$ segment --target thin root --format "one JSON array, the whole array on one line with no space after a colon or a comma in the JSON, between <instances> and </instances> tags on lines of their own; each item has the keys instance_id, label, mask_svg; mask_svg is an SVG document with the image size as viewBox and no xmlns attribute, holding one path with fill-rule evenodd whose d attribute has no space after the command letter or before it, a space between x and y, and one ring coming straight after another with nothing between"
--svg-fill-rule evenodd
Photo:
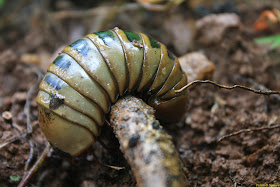
<instances>
[{"instance_id":1,"label":"thin root","mask_svg":"<svg viewBox=\"0 0 280 187\"><path fill-rule=\"evenodd\" d=\"M26 121L27 125L27 134L32 133L32 126L30 118L31 115L29 114L31 113L30 110L30 104L31 96L35 89L37 89L43 77L43 73L35 66L33 66L32 69L37 75L37 80L35 84L28 90L27 95L26 102L24 108L24 112L26 116L27 122Z\"/></svg>"},{"instance_id":2,"label":"thin root","mask_svg":"<svg viewBox=\"0 0 280 187\"><path fill-rule=\"evenodd\" d=\"M21 181L18 186L19 187L24 187L30 179L42 164L46 158L51 148L51 146L48 142L47 146L43 152L40 157L32 167L23 177Z\"/></svg>"},{"instance_id":3,"label":"thin root","mask_svg":"<svg viewBox=\"0 0 280 187\"><path fill-rule=\"evenodd\" d=\"M32 140L28 140L28 141L30 148L30 153L28 158L25 164L24 170L26 173L28 169L30 164L34 157L34 144Z\"/></svg>"},{"instance_id":4,"label":"thin root","mask_svg":"<svg viewBox=\"0 0 280 187\"><path fill-rule=\"evenodd\" d=\"M243 129L232 133L227 135L223 136L217 140L217 144L218 143L220 142L226 138L238 135L245 132L250 132L259 131L267 129L271 129L280 128L280 125L276 125L272 126L268 126L255 128Z\"/></svg>"},{"instance_id":5,"label":"thin root","mask_svg":"<svg viewBox=\"0 0 280 187\"><path fill-rule=\"evenodd\" d=\"M233 89L238 88L246 90L253 92L257 94L268 95L276 94L280 94L280 91L263 90L258 90L244 86L240 85L227 86L225 85L219 84L215 82L208 80L196 80L189 83L185 86L178 90L175 90L176 93L181 92L186 89L190 87L195 85L196 84L201 84L205 83L212 84L220 88L229 89L229 90Z\"/></svg>"},{"instance_id":6,"label":"thin root","mask_svg":"<svg viewBox=\"0 0 280 187\"><path fill-rule=\"evenodd\" d=\"M32 133L33 129L31 122L30 115L31 117L31 111L30 102L32 94L33 93L35 89L37 89L43 77L43 73L35 66L33 66L32 69L37 75L37 80L35 84L28 90L27 95L26 102L24 108L24 113L26 116L26 120L27 129L24 137L25 137ZM28 168L34 157L34 145L33 141L29 139L28 142L30 146L30 151L29 156L25 164L24 171L28 173L26 173L27 175L30 171L27 172ZM32 173L31 177L33 175Z\"/></svg>"},{"instance_id":7,"label":"thin root","mask_svg":"<svg viewBox=\"0 0 280 187\"><path fill-rule=\"evenodd\" d=\"M26 131L25 134L24 132L21 136L15 137L13 137L8 140L7 141L0 144L0 149L8 145L9 145L9 144L21 139L26 137L27 135Z\"/></svg>"},{"instance_id":8,"label":"thin root","mask_svg":"<svg viewBox=\"0 0 280 187\"><path fill-rule=\"evenodd\" d=\"M24 108L24 112L26 116L27 122L27 128L26 132L21 132L21 128L16 124L13 123L12 126L16 128L20 133L22 133L19 137L13 137L8 140L7 141L0 144L0 149L20 139L24 138L30 134L32 133L32 126L30 118L31 114L30 113L30 101L31 95L36 88L37 88L41 81L43 77L43 73L35 66L33 66L33 72L35 72L36 73L38 77L36 83L28 90L26 102Z\"/></svg>"},{"instance_id":9,"label":"thin root","mask_svg":"<svg viewBox=\"0 0 280 187\"><path fill-rule=\"evenodd\" d=\"M267 91L271 91L268 88L263 85L259 83L258 83L252 79L251 78L243 77L239 75L233 75L234 79L238 81L244 82L251 85L256 89ZM278 95L273 95L270 97L277 99L279 102L280 100L280 96Z\"/></svg>"}]
</instances>

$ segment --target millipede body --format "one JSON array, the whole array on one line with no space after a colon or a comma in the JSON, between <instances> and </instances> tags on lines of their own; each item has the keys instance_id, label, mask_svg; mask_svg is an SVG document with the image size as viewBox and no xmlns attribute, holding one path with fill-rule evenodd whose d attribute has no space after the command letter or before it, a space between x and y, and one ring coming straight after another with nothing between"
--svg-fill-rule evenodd
<instances>
[{"instance_id":1,"label":"millipede body","mask_svg":"<svg viewBox=\"0 0 280 187\"><path fill-rule=\"evenodd\" d=\"M111 105L116 102L118 98L127 95L132 95L140 97L156 110L156 116L160 119L168 121L175 121L180 119L184 113L188 100L187 90L180 92L174 92L187 84L187 76L182 70L178 60L172 53L168 51L165 45L152 39L144 34L140 33L124 31L118 28L110 30L89 34L66 47L59 55L49 67L45 76L40 85L40 90L37 97L37 102L39 106L39 122L43 132L48 140L52 145L69 154L75 156L80 154L94 143L100 132L100 128L104 123L105 115L109 113Z\"/></svg>"}]
</instances>

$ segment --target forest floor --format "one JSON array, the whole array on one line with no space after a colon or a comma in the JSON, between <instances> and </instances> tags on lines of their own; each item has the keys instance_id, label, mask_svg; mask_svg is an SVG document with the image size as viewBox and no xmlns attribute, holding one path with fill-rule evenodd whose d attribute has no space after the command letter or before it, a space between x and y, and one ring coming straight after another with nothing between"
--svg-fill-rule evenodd
<instances>
[{"instance_id":1,"label":"forest floor","mask_svg":"<svg viewBox=\"0 0 280 187\"><path fill-rule=\"evenodd\" d=\"M31 166L45 147L47 142L39 127L36 99L38 88L30 88L37 83L38 74L43 73L61 49L89 32L112 29L116 26L125 30L142 32L163 43L179 57L189 52L197 51L202 53L215 64L216 68L212 80L227 85L239 84L258 89L265 87L274 90L280 90L280 48L271 49L266 45L259 45L254 42L255 38L277 34L280 26L276 25L265 31L255 31L253 25L263 10L280 9L280 1L228 1L229 5L214 0L206 1L205 9L198 9L197 3L184 3L170 11L155 12L129 6L132 2L112 8L109 1L105 5L97 3L88 9L66 1L57 1L57 4L50 6L42 6L35 3L19 4L19 10L8 12L17 5L11 4L0 21L0 115L0 144L12 138L20 137L26 130L26 116L24 109L26 101L30 102L31 109L30 114L33 131L32 135L17 140L0 149L0 186L16 186L23 175L25 164L30 154L30 144L33 144L34 156ZM218 89L212 85L200 85L190 90L189 105L186 116L180 123L172 124L165 124L165 129L171 135L183 162L189 186L254 186L258 184L280 184L280 128L268 128L280 124L280 96L263 96L239 89L233 90ZM78 157L70 158L53 151L39 170L30 181L29 186L137 186L129 166L118 147L118 143L110 127L104 125L101 135L102 140L115 150L107 150L97 143L87 152ZM207 17L202 18L202 14L213 11L216 4L215 13L223 18L227 15L222 12L236 12L230 14L230 19L235 19L231 25L228 21L220 23L214 18L198 29L198 22ZM94 159L93 151L104 164L126 167L122 170L117 170L101 165ZM241 132L218 141L219 138L244 129L251 129L251 132ZM78 9L83 11L74 11Z\"/></svg>"}]
</instances>

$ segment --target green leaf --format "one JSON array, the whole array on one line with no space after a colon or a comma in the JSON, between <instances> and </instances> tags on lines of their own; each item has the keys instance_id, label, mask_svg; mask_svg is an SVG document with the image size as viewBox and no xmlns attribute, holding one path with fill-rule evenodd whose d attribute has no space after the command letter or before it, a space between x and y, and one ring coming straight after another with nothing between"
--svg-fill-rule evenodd
<instances>
[{"instance_id":1,"label":"green leaf","mask_svg":"<svg viewBox=\"0 0 280 187\"><path fill-rule=\"evenodd\" d=\"M11 175L10 178L12 182L19 182L21 178L19 175Z\"/></svg>"},{"instance_id":2,"label":"green leaf","mask_svg":"<svg viewBox=\"0 0 280 187\"><path fill-rule=\"evenodd\" d=\"M265 37L259 38L254 39L255 42L259 44L270 44L270 49L274 49L280 46L280 34L276 35L268 36Z\"/></svg>"},{"instance_id":3,"label":"green leaf","mask_svg":"<svg viewBox=\"0 0 280 187\"><path fill-rule=\"evenodd\" d=\"M2 8L3 4L4 6L5 1L6 0L0 0L0 8Z\"/></svg>"}]
</instances>

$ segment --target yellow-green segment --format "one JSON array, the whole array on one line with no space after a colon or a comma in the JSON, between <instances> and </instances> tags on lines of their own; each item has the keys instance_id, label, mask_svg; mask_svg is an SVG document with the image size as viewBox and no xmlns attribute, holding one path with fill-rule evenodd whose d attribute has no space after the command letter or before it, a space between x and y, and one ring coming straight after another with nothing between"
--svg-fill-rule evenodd
<instances>
[{"instance_id":1,"label":"yellow-green segment","mask_svg":"<svg viewBox=\"0 0 280 187\"><path fill-rule=\"evenodd\" d=\"M137 89L137 91L139 91L149 89L149 86L152 84L154 77L159 65L161 56L161 51L159 42L155 41L144 34L140 33L141 36L143 40L144 46L144 60L142 70L142 77L140 83L140 84Z\"/></svg>"},{"instance_id":2,"label":"yellow-green segment","mask_svg":"<svg viewBox=\"0 0 280 187\"><path fill-rule=\"evenodd\" d=\"M90 117L100 126L102 126L104 122L104 114L99 106L90 100L81 95L81 94L71 87L65 82L61 79L55 75L51 73L47 73L45 77L41 83L39 87L40 89L41 90L51 95L57 96L57 98L62 97L63 103L64 104ZM55 80L56 82L56 86L59 85L60 89L55 89L57 88L53 85Z\"/></svg>"},{"instance_id":3,"label":"yellow-green segment","mask_svg":"<svg viewBox=\"0 0 280 187\"><path fill-rule=\"evenodd\" d=\"M86 36L88 38L98 47L99 51L108 65L115 78L118 85L118 90L120 95L122 96L125 92L127 88L128 84L128 74L126 62L124 53L120 40L119 41L117 34L112 31L102 31L104 32L93 33Z\"/></svg>"},{"instance_id":4,"label":"yellow-green segment","mask_svg":"<svg viewBox=\"0 0 280 187\"><path fill-rule=\"evenodd\" d=\"M56 108L54 109L52 109L48 106L50 106L50 103L53 97L47 93L43 91L39 91L37 98L37 103L41 106L50 110L60 116L64 118L73 123L79 124L81 126L89 130L95 137L99 135L99 131L98 126L96 122L85 115L84 114L77 111L64 104L62 104Z\"/></svg>"},{"instance_id":5,"label":"yellow-green segment","mask_svg":"<svg viewBox=\"0 0 280 187\"><path fill-rule=\"evenodd\" d=\"M56 75L81 94L86 97L90 99L97 104L102 109L104 113L108 113L109 112L110 102L110 98L109 100L108 95L106 92L95 80L90 77L88 73L84 71L84 70L73 58L68 55L64 53L62 53L54 62L54 63L49 66L48 71ZM70 64L68 68L63 69L59 66L57 65L57 61L63 61L63 63L65 63Z\"/></svg>"},{"instance_id":6,"label":"yellow-green segment","mask_svg":"<svg viewBox=\"0 0 280 187\"><path fill-rule=\"evenodd\" d=\"M187 84L187 77L181 69L177 58L162 44L141 33L125 31L116 28L108 31L99 32L90 34L66 47L48 68L48 72L40 85L40 90L37 97L37 102L39 106L39 121L43 131L49 141L56 147L74 156L78 155L85 150L96 141L96 138L99 134L99 126L103 125L104 121L104 116L109 112L111 104L116 102L119 95L122 96L126 93L146 94L148 103L156 109L156 116L167 121L177 120L184 114L188 99L187 90L178 93L174 91L181 88Z\"/></svg>"},{"instance_id":7,"label":"yellow-green segment","mask_svg":"<svg viewBox=\"0 0 280 187\"><path fill-rule=\"evenodd\" d=\"M93 144L95 143L96 139L89 130L67 120L63 117L60 116L48 109L44 107L39 105L38 110L38 116L40 125L43 132L47 139L52 145L69 154L73 156L77 156L87 149Z\"/></svg>"},{"instance_id":8,"label":"yellow-green segment","mask_svg":"<svg viewBox=\"0 0 280 187\"><path fill-rule=\"evenodd\" d=\"M118 29L114 29L114 31L118 36L122 44L125 54L127 67L128 69L129 81L128 88L128 92L132 92L136 87L139 83L141 75L143 63L144 55L144 48L142 39L138 33L131 32L125 31L122 30L117 28Z\"/></svg>"},{"instance_id":9,"label":"yellow-green segment","mask_svg":"<svg viewBox=\"0 0 280 187\"><path fill-rule=\"evenodd\" d=\"M75 60L101 87L106 91L110 98L111 102L115 103L118 95L117 83L112 72L110 70L104 59L100 53L97 48L92 42L92 41L87 38L82 38L64 49L63 50L64 53L66 53L75 59Z\"/></svg>"}]
</instances>

